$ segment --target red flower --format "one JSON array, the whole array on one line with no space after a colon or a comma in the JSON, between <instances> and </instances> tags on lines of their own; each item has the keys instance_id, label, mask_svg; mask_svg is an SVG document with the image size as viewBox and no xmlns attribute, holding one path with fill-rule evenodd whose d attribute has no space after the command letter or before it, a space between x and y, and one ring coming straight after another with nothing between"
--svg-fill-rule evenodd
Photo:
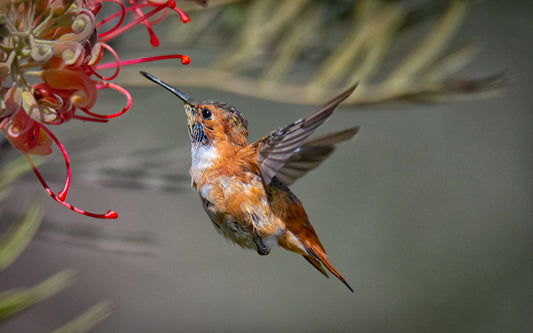
<instances>
[{"instance_id":1,"label":"red flower","mask_svg":"<svg viewBox=\"0 0 533 333\"><path fill-rule=\"evenodd\" d=\"M126 112L131 104L131 96L125 89L111 82L118 75L121 66L162 59L177 58L184 64L189 63L189 57L181 55L170 55L121 61L116 53L106 42L129 30L133 26L143 24L149 32L151 45L156 46L160 43L150 27L163 19L169 9L177 13L184 24L190 19L177 8L173 0L129 0L127 6L118 0L13 0L0 2L0 18L2 34L0 42L0 92L2 99L0 107L0 127L8 141L26 156L34 172L49 195L64 206L84 215L100 218L116 218L117 214L113 210L103 214L90 213L73 206L65 201L70 183L70 163L65 149L48 127L61 124L71 119L76 119L105 122ZM30 155L47 155L51 153L53 142L57 145L64 157L66 168L66 179L62 190L55 194L46 183L32 162ZM94 114L90 109L96 104L98 89L110 88L124 95L126 99L125 108L111 115ZM105 1L118 5L119 9L116 13L97 21L97 17ZM111 63L99 64L105 51L110 52L116 60ZM114 74L105 78L97 72L107 68L115 68ZM108 22L117 22L108 30L102 32L98 29ZM41 82L31 83L30 76L38 78ZM144 9L150 10L145 14Z\"/></svg>"}]
</instances>

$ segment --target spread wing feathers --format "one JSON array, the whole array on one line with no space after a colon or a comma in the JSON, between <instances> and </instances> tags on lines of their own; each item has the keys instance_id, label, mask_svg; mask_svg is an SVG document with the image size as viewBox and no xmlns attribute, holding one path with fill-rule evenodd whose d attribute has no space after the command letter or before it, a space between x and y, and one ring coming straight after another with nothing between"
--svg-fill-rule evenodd
<instances>
[{"instance_id":1,"label":"spread wing feathers","mask_svg":"<svg viewBox=\"0 0 533 333\"><path fill-rule=\"evenodd\" d=\"M359 127L354 127L342 131L329 134L308 140L306 140L303 144L285 163L282 168L279 169L276 176L280 181L287 185L293 184L295 180L300 178L323 162L335 149L335 145L340 142L350 139L358 132Z\"/></svg>"},{"instance_id":2,"label":"spread wing feathers","mask_svg":"<svg viewBox=\"0 0 533 333\"><path fill-rule=\"evenodd\" d=\"M354 85L327 103L321 108L312 114L291 124L274 131L253 143L254 148L258 149L258 161L265 184L269 184L272 179L285 164L288 159L296 152L313 131L327 120L338 105L354 92L356 85Z\"/></svg>"}]
</instances>

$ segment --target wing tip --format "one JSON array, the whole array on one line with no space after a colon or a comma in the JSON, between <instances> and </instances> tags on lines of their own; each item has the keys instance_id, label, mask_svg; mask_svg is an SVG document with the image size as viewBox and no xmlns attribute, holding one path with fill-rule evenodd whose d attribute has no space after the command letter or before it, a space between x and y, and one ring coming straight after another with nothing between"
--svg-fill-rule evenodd
<instances>
[{"instance_id":1,"label":"wing tip","mask_svg":"<svg viewBox=\"0 0 533 333\"><path fill-rule=\"evenodd\" d=\"M355 127L348 128L340 132L340 133L346 137L345 141L346 140L348 140L355 136L359 131L360 130L360 126L353 126Z\"/></svg>"},{"instance_id":2,"label":"wing tip","mask_svg":"<svg viewBox=\"0 0 533 333\"><path fill-rule=\"evenodd\" d=\"M355 90L358 86L360 82L356 82L356 83L352 85L348 88L332 99L325 104L322 108L323 109L330 109L331 113L335 110L337 106L347 99Z\"/></svg>"},{"instance_id":3,"label":"wing tip","mask_svg":"<svg viewBox=\"0 0 533 333\"><path fill-rule=\"evenodd\" d=\"M341 102L350 96L355 90L359 85L360 83L361 82L357 81L348 88L342 93L338 96L345 96L345 97L341 99Z\"/></svg>"}]
</instances>

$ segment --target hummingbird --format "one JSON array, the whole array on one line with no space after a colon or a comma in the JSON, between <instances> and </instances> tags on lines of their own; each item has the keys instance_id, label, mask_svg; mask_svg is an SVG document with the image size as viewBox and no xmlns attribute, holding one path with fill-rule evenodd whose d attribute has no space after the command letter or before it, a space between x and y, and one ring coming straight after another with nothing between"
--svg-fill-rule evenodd
<instances>
[{"instance_id":1,"label":"hummingbird","mask_svg":"<svg viewBox=\"0 0 533 333\"><path fill-rule=\"evenodd\" d=\"M301 202L288 187L297 179L316 167L334 151L335 144L353 137L359 131L356 127L310 139L310 135L329 118L338 105L354 92L356 85L350 87L310 115L278 129L248 145L247 120L235 107L222 101L196 100L150 74L140 71L143 76L170 91L183 102L187 118L187 127L191 142L191 185L199 194L203 207L216 229L227 239L244 248L255 250L260 255L267 255L276 243L283 248L301 255L327 278L326 268L353 292L349 284L331 264Z\"/></svg>"}]
</instances>

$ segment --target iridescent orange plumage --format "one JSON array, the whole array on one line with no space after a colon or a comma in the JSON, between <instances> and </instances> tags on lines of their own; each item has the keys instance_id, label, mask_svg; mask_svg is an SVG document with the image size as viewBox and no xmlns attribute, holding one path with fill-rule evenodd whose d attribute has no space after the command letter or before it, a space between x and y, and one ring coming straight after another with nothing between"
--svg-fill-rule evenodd
<instances>
[{"instance_id":1,"label":"iridescent orange plumage","mask_svg":"<svg viewBox=\"0 0 533 333\"><path fill-rule=\"evenodd\" d=\"M192 163L190 171L192 186L200 195L204 208L215 226L225 237L244 248L254 249L261 255L266 255L276 243L287 250L300 254L322 273L328 275L322 264L352 291L348 283L331 265L300 201L287 186L321 163L334 149L335 144L353 137L358 132L358 127L308 140L309 135L330 117L335 108L353 92L355 86L350 88L307 117L277 130L251 144L247 142L247 120L232 106L218 101L195 101L174 88L147 73L140 72L146 77L164 87L179 97L185 104L189 134L192 142Z\"/></svg>"}]
</instances>

